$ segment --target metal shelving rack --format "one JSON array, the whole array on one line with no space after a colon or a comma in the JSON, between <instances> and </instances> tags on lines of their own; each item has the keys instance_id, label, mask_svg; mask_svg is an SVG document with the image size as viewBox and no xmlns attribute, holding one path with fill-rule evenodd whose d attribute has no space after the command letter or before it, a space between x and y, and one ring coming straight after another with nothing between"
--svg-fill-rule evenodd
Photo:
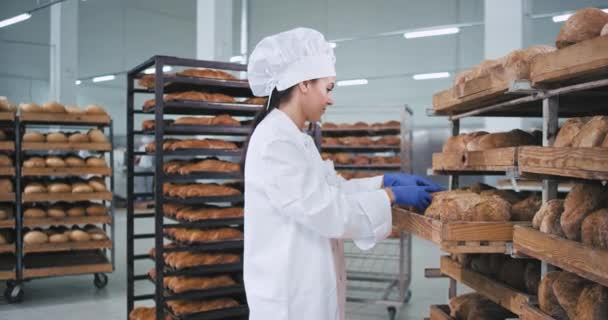
<instances>
[{"instance_id":1,"label":"metal shelving rack","mask_svg":"<svg viewBox=\"0 0 608 320\"><path fill-rule=\"evenodd\" d=\"M241 156L241 141L237 143L239 150L201 149L166 151L162 148L163 137L172 136L187 136L244 137L249 133L249 126L181 126L167 125L165 116L184 115L197 115L204 116L226 114L237 117L254 117L262 106L239 103L222 103L199 101L163 101L164 93L198 90L222 93L237 97L252 97L247 80L224 80L163 74L163 67L169 65L175 68L205 68L237 72L246 71L246 65L162 56L154 56L128 72L127 82L127 166L128 170L127 183L127 313L131 312L138 301L153 300L156 306L156 319L164 319L167 314L176 319L247 319L248 313L242 281L242 240L195 244L177 243L176 247L167 248L163 245L170 239L164 233L165 227L192 228L235 226L242 230L245 219L208 220L195 223L190 223L165 217L162 204L171 202L192 205L202 205L208 203L221 203L242 204L243 195L220 197L207 197L180 199L164 196L162 188L165 182L208 180L236 181L243 182L241 173L201 172L183 176L165 174L163 170L164 160L171 158L220 157L238 160ZM152 259L149 254L135 253L135 240L154 240L154 257L162 257L165 252L174 251L237 253L241 255L241 262L228 264L204 266L182 270L175 270L165 265L164 259ZM193 291L186 294L174 294L164 289L163 280L164 276L201 276L219 273L229 274L238 278L239 285L227 288ZM238 307L217 310L182 316L175 315L164 305L167 300L181 299L196 300L204 298L232 296L241 303ZM152 135L156 144L154 154L135 150L135 136ZM155 170L146 172L134 172L135 156L154 155ZM143 76L142 72L150 67L155 69L155 85L153 89L136 88L135 81ZM134 181L141 177L154 177L154 191L150 193L134 193ZM135 196L154 200L154 213L136 214L134 208ZM154 94L155 109L145 111L135 106L135 94ZM135 261L153 261L156 276L153 280L146 274L135 274ZM142 119L147 116L153 116L155 123L154 129L149 131L135 130L136 117ZM153 294L135 294L135 282L152 280L155 288ZM150 233L135 233L135 224L142 219L154 219L154 231Z\"/></svg>"},{"instance_id":2,"label":"metal shelving rack","mask_svg":"<svg viewBox=\"0 0 608 320\"><path fill-rule=\"evenodd\" d=\"M411 279L411 235L401 232L398 239L388 239L378 244L372 249L368 251L361 251L350 241L344 242L347 276L347 301L352 302L386 305L390 320L396 317L396 309L410 300L411 293L409 289ZM412 173L412 150L413 146L412 123L413 111L406 105L401 108L400 120L401 128L357 129L321 129L321 136L333 137L346 136L382 136L399 135L402 143L398 146L337 146L325 147L321 145L321 152L343 152L357 154L369 154L386 153L399 154L402 162L398 167L383 165L335 165L336 170L370 170L383 172L396 171Z\"/></svg>"},{"instance_id":3,"label":"metal shelving rack","mask_svg":"<svg viewBox=\"0 0 608 320\"><path fill-rule=\"evenodd\" d=\"M13 141L3 141L0 147L0 151L12 158L13 164L12 168L7 168L3 170L1 178L7 178L12 180L14 193L13 196L5 197L1 200L2 204L12 206L13 218L2 222L2 228L7 229L12 229L15 239L12 244L12 248L7 247L0 254L0 263L2 270L0 270L0 280L7 280L7 287L4 293L7 297L12 295L12 288L20 271L20 261L16 258L19 251L19 245L20 241L18 237L19 231L19 224L17 218L20 214L18 202L18 198L16 190L19 190L19 181L17 173L18 154L16 145L17 141L18 124L16 120L16 114L13 112L0 112L0 128L5 129L10 129L13 133Z\"/></svg>"},{"instance_id":4,"label":"metal shelving rack","mask_svg":"<svg viewBox=\"0 0 608 320\"><path fill-rule=\"evenodd\" d=\"M608 80L604 71L598 74L565 80L550 86L537 86L533 89L528 81L515 81L510 84L510 88L506 95L513 95L511 99L498 103L481 105L477 108L467 111L450 113L446 112L438 113L430 109L426 110L429 116L446 116L450 122L452 130L452 135L458 135L460 131L460 121L469 117L513 117L542 118L542 147L548 147L552 145L559 129L558 118L578 117L600 115L608 115L608 110L603 102L607 96ZM543 203L558 197L558 183L584 179L584 177L564 174L532 174L525 172L520 167L505 173L514 185L514 189L519 189L516 183L518 178L539 179L543 182L540 188ZM453 190L459 187L459 176L455 174L449 174L449 189ZM541 264L541 277L555 268L540 258ZM456 296L456 281L450 277L449 298ZM517 252L510 251L513 258L520 258Z\"/></svg>"},{"instance_id":5,"label":"metal shelving rack","mask_svg":"<svg viewBox=\"0 0 608 320\"><path fill-rule=\"evenodd\" d=\"M23 113L15 118L15 177L16 264L14 280L8 281L5 296L9 302L21 302L24 296L23 283L35 279L52 277L93 274L95 287L102 289L109 282L106 273L114 272L115 264L115 248L114 205L113 198L114 186L113 135L113 128L111 118L105 115L77 115L38 113L34 114ZM24 154L34 153L44 155L51 151L67 152L81 150L92 151L101 154L109 153L109 171L102 174L105 181L109 180L109 193L77 195L73 194L45 195L39 199L29 199L23 195L24 180L53 177L76 177L90 174L96 176L95 169L75 171L66 170L60 174L52 171L27 174L22 167L22 162L25 158ZM27 249L23 243L24 227L34 227L71 224L90 224L102 224L105 233L110 229L109 240L99 244L75 245L66 244L63 248L57 245ZM84 200L101 201L108 209L109 217L89 217L93 219L75 219L68 217L61 219L50 219L30 225L23 217L24 206L30 203L75 202ZM50 126L58 126L74 128L97 128L103 131L109 139L109 143L72 145L68 143L45 145L29 145L20 141L27 127L47 128Z\"/></svg>"}]
</instances>

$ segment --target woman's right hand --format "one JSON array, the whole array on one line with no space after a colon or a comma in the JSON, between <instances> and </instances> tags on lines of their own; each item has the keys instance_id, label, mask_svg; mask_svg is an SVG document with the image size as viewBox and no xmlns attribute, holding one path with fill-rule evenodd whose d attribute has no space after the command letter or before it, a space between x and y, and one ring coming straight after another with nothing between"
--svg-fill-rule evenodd
<instances>
[{"instance_id":1,"label":"woman's right hand","mask_svg":"<svg viewBox=\"0 0 608 320\"><path fill-rule=\"evenodd\" d=\"M390 189L394 196L394 203L398 205L407 206L413 206L422 212L428 207L432 200L432 195L428 192L432 192L431 187L427 186L401 186L399 187L391 187L387 189Z\"/></svg>"}]
</instances>

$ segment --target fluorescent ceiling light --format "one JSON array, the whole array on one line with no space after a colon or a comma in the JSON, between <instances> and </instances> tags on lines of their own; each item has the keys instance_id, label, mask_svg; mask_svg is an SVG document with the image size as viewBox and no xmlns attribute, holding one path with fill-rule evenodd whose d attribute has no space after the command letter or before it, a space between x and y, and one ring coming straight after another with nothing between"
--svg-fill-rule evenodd
<instances>
[{"instance_id":1,"label":"fluorescent ceiling light","mask_svg":"<svg viewBox=\"0 0 608 320\"><path fill-rule=\"evenodd\" d=\"M351 80L347 80L337 81L337 86L349 86L360 85L364 85L368 84L368 80L366 79L355 79Z\"/></svg>"},{"instance_id":2,"label":"fluorescent ceiling light","mask_svg":"<svg viewBox=\"0 0 608 320\"><path fill-rule=\"evenodd\" d=\"M75 83L77 85L79 85L83 82L80 80L76 80Z\"/></svg>"},{"instance_id":3,"label":"fluorescent ceiling light","mask_svg":"<svg viewBox=\"0 0 608 320\"><path fill-rule=\"evenodd\" d=\"M232 56L229 60L231 62L236 63L240 63L244 61L244 57L240 55L236 56Z\"/></svg>"},{"instance_id":4,"label":"fluorescent ceiling light","mask_svg":"<svg viewBox=\"0 0 608 320\"><path fill-rule=\"evenodd\" d=\"M149 68L144 70L144 74L154 74L155 72L155 68ZM163 72L168 72L172 70L172 67L170 66L163 66Z\"/></svg>"},{"instance_id":5,"label":"fluorescent ceiling light","mask_svg":"<svg viewBox=\"0 0 608 320\"><path fill-rule=\"evenodd\" d=\"M337 47L337 43L333 42L329 42L330 47L332 48L336 48Z\"/></svg>"},{"instance_id":6,"label":"fluorescent ceiling light","mask_svg":"<svg viewBox=\"0 0 608 320\"><path fill-rule=\"evenodd\" d=\"M449 72L437 72L439 73L435 73L417 74L413 75L413 79L416 80L439 79L437 78L446 78L450 76Z\"/></svg>"},{"instance_id":7,"label":"fluorescent ceiling light","mask_svg":"<svg viewBox=\"0 0 608 320\"><path fill-rule=\"evenodd\" d=\"M573 14L574 13L566 13L568 14L557 15L552 17L552 21L556 23L563 22L569 19ZM608 9L603 9L601 10L608 13Z\"/></svg>"},{"instance_id":8,"label":"fluorescent ceiling light","mask_svg":"<svg viewBox=\"0 0 608 320\"><path fill-rule=\"evenodd\" d=\"M11 18L10 18L0 21L0 28L4 27L20 22L24 21L30 18L31 18L31 14L27 13L24 13Z\"/></svg>"},{"instance_id":9,"label":"fluorescent ceiling light","mask_svg":"<svg viewBox=\"0 0 608 320\"><path fill-rule=\"evenodd\" d=\"M97 82L110 81L115 79L115 75L106 75L102 76L94 77L92 80L92 82L97 83Z\"/></svg>"},{"instance_id":10,"label":"fluorescent ceiling light","mask_svg":"<svg viewBox=\"0 0 608 320\"><path fill-rule=\"evenodd\" d=\"M454 34L459 33L460 29L457 27L452 27L450 28L445 28L428 30L420 31L408 32L404 33L404 37L407 39L435 36Z\"/></svg>"}]
</instances>

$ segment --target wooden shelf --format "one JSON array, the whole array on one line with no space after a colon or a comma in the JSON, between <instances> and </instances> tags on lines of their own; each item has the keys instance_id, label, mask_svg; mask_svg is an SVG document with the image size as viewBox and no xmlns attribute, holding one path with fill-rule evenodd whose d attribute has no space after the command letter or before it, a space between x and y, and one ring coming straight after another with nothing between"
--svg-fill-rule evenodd
<instances>
[{"instance_id":1,"label":"wooden shelf","mask_svg":"<svg viewBox=\"0 0 608 320\"><path fill-rule=\"evenodd\" d=\"M522 305L530 302L534 302L535 297L514 289L496 280L471 270L462 266L447 256L441 257L440 268L442 273L459 282L467 286L508 310L518 315L522 313Z\"/></svg>"},{"instance_id":2,"label":"wooden shelf","mask_svg":"<svg viewBox=\"0 0 608 320\"><path fill-rule=\"evenodd\" d=\"M11 166L12 167L0 167L0 176L14 176L15 174L15 168Z\"/></svg>"},{"instance_id":3,"label":"wooden shelf","mask_svg":"<svg viewBox=\"0 0 608 320\"><path fill-rule=\"evenodd\" d=\"M528 173L544 175L577 178L599 180L608 180L608 153L606 148L574 148L568 147L564 148L542 147L522 147L519 153L519 171L522 173Z\"/></svg>"},{"instance_id":4,"label":"wooden shelf","mask_svg":"<svg viewBox=\"0 0 608 320\"><path fill-rule=\"evenodd\" d=\"M11 270L12 271L0 271L0 280L12 280L16 279L16 275L15 271Z\"/></svg>"},{"instance_id":5,"label":"wooden shelf","mask_svg":"<svg viewBox=\"0 0 608 320\"><path fill-rule=\"evenodd\" d=\"M0 253L15 253L16 250L14 242L10 244L4 244L0 245Z\"/></svg>"},{"instance_id":6,"label":"wooden shelf","mask_svg":"<svg viewBox=\"0 0 608 320\"><path fill-rule=\"evenodd\" d=\"M537 83L545 84L570 81L587 77L598 76L605 76L608 72L608 38L604 37L596 37L543 55L537 59L534 59L530 68L532 82Z\"/></svg>"},{"instance_id":7,"label":"wooden shelf","mask_svg":"<svg viewBox=\"0 0 608 320\"><path fill-rule=\"evenodd\" d=\"M15 149L15 142L13 141L0 141L0 151L14 151Z\"/></svg>"},{"instance_id":8,"label":"wooden shelf","mask_svg":"<svg viewBox=\"0 0 608 320\"><path fill-rule=\"evenodd\" d=\"M35 278L61 276L101 273L108 273L113 271L112 265L101 251L87 252L82 252L67 252L37 253L29 254L24 257L24 266L23 277L27 279Z\"/></svg>"},{"instance_id":9,"label":"wooden shelf","mask_svg":"<svg viewBox=\"0 0 608 320\"><path fill-rule=\"evenodd\" d=\"M555 320L554 318L548 315L539 309L537 305L531 304L524 304L522 307L522 312L520 315L520 319L525 320Z\"/></svg>"},{"instance_id":10,"label":"wooden shelf","mask_svg":"<svg viewBox=\"0 0 608 320\"><path fill-rule=\"evenodd\" d=\"M522 222L456 222L446 223L397 207L393 207L392 211L393 219L393 225L398 229L425 239L439 245L441 250L451 253L508 253L510 244L513 238L513 226Z\"/></svg>"},{"instance_id":11,"label":"wooden shelf","mask_svg":"<svg viewBox=\"0 0 608 320\"><path fill-rule=\"evenodd\" d=\"M0 121L14 121L15 119L15 113L13 112L0 112Z\"/></svg>"},{"instance_id":12,"label":"wooden shelf","mask_svg":"<svg viewBox=\"0 0 608 320\"><path fill-rule=\"evenodd\" d=\"M16 193L1 193L0 196L0 202L15 202L16 197L15 194Z\"/></svg>"},{"instance_id":13,"label":"wooden shelf","mask_svg":"<svg viewBox=\"0 0 608 320\"><path fill-rule=\"evenodd\" d=\"M49 193L27 194L22 194L22 200L24 203L35 202L44 202L59 201L72 202L94 200L102 200L111 201L113 197L112 193L108 191L104 192L82 193Z\"/></svg>"},{"instance_id":14,"label":"wooden shelf","mask_svg":"<svg viewBox=\"0 0 608 320\"><path fill-rule=\"evenodd\" d=\"M30 245L24 244L23 251L25 253L54 252L65 251L78 251L100 249L108 249L112 248L112 240L103 240L101 241L70 242L60 243L47 243L34 245Z\"/></svg>"},{"instance_id":15,"label":"wooden shelf","mask_svg":"<svg viewBox=\"0 0 608 320\"><path fill-rule=\"evenodd\" d=\"M108 215L105 216L91 216L75 217L53 218L25 218L23 222L23 227L37 227L57 225L74 225L97 224L112 224L112 217Z\"/></svg>"},{"instance_id":16,"label":"wooden shelf","mask_svg":"<svg viewBox=\"0 0 608 320\"><path fill-rule=\"evenodd\" d=\"M567 271L578 274L580 276L608 287L608 250L604 250L589 247L578 242L543 233L530 227L518 226L514 229L513 245L514 251L518 254L529 256L556 266Z\"/></svg>"},{"instance_id":17,"label":"wooden shelf","mask_svg":"<svg viewBox=\"0 0 608 320\"><path fill-rule=\"evenodd\" d=\"M109 115L89 114L54 113L42 113L22 112L20 116L20 121L26 123L53 124L64 124L87 125L109 125L111 121Z\"/></svg>"},{"instance_id":18,"label":"wooden shelf","mask_svg":"<svg viewBox=\"0 0 608 320\"><path fill-rule=\"evenodd\" d=\"M429 319L432 320L455 320L455 318L451 317L450 314L450 307L447 305L431 305L430 308L430 315Z\"/></svg>"},{"instance_id":19,"label":"wooden shelf","mask_svg":"<svg viewBox=\"0 0 608 320\"><path fill-rule=\"evenodd\" d=\"M54 150L63 151L78 151L82 150L95 151L111 151L112 147L109 142L99 143L59 143L37 142L23 142L22 146L22 150L27 151L50 151Z\"/></svg>"},{"instance_id":20,"label":"wooden shelf","mask_svg":"<svg viewBox=\"0 0 608 320\"><path fill-rule=\"evenodd\" d=\"M76 176L93 175L110 176L112 172L111 168L107 167L65 167L63 168L22 168L21 176Z\"/></svg>"},{"instance_id":21,"label":"wooden shelf","mask_svg":"<svg viewBox=\"0 0 608 320\"><path fill-rule=\"evenodd\" d=\"M9 219L0 220L0 228L10 228L14 229L15 227L15 219L13 218Z\"/></svg>"},{"instance_id":22,"label":"wooden shelf","mask_svg":"<svg viewBox=\"0 0 608 320\"><path fill-rule=\"evenodd\" d=\"M510 170L515 170L517 165L517 156L519 147L511 147L507 148L500 148L491 150L479 151L456 152L434 153L432 157L432 170L436 172L456 172L460 171L471 172L506 172Z\"/></svg>"}]
</instances>

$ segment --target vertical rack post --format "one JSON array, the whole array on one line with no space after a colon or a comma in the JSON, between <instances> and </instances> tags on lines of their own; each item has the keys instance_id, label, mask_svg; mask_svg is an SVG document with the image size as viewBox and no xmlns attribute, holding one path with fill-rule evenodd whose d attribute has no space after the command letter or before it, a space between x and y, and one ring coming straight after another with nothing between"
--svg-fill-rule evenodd
<instances>
[{"instance_id":1,"label":"vertical rack post","mask_svg":"<svg viewBox=\"0 0 608 320\"><path fill-rule=\"evenodd\" d=\"M15 254L16 261L15 268L15 279L16 285L20 285L23 280L23 246L22 227L23 223L21 193L22 195L21 178L21 127L20 118L15 115L14 126L15 150L14 149L15 171L15 231L16 239L15 243L16 247Z\"/></svg>"},{"instance_id":2,"label":"vertical rack post","mask_svg":"<svg viewBox=\"0 0 608 320\"><path fill-rule=\"evenodd\" d=\"M127 319L134 306L134 201L133 197L134 185L134 153L133 155L134 145L133 127L134 117L134 76L130 71L127 76L127 154L126 158L127 172Z\"/></svg>"},{"instance_id":3,"label":"vertical rack post","mask_svg":"<svg viewBox=\"0 0 608 320\"><path fill-rule=\"evenodd\" d=\"M457 295L457 283L455 279L449 278L449 286L448 297L451 299ZM449 175L449 190L456 190L459 186L459 175ZM452 136L456 136L460 134L460 119L456 119L451 121L451 132Z\"/></svg>"},{"instance_id":4,"label":"vertical rack post","mask_svg":"<svg viewBox=\"0 0 608 320\"><path fill-rule=\"evenodd\" d=\"M547 98L543 99L542 110L543 119L542 142L543 147L547 147L552 145L555 139L558 129L558 124L559 116L558 118L559 106L559 96L552 96ZM552 179L542 179L542 202L544 203L557 197L557 193L558 185L556 180ZM543 277L551 270L551 266L544 261L541 261L541 277Z\"/></svg>"},{"instance_id":5,"label":"vertical rack post","mask_svg":"<svg viewBox=\"0 0 608 320\"><path fill-rule=\"evenodd\" d=\"M115 218L115 180L114 176L115 172L114 159L114 143L113 120L110 120L109 125L109 130L111 146L110 157L110 167L111 171L110 180L110 189L112 193L112 199L110 202L111 222L110 226L111 228L111 232L112 246L111 251L112 269L115 270L115 234L115 225L116 227Z\"/></svg>"}]
</instances>

